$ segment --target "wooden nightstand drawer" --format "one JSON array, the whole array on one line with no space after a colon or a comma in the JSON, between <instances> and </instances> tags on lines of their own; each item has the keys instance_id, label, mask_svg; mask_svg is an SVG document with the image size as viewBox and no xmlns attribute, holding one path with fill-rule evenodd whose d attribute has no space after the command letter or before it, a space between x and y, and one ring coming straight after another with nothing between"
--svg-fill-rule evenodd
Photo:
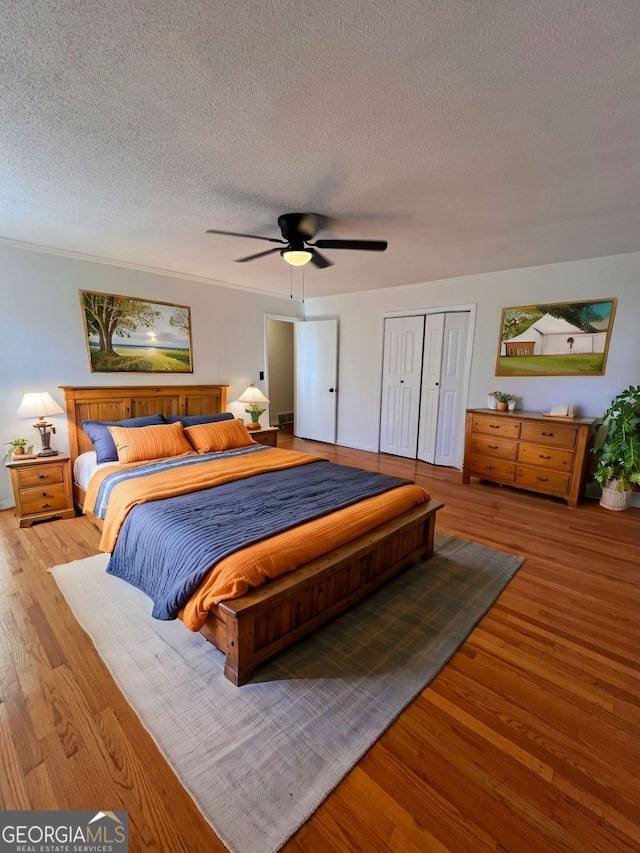
<instances>
[{"instance_id":1,"label":"wooden nightstand drawer","mask_svg":"<svg viewBox=\"0 0 640 853\"><path fill-rule=\"evenodd\" d=\"M255 441L261 444L273 447L277 447L277 438L279 429L275 427L273 428L266 428L259 430L250 430L249 433Z\"/></svg>"},{"instance_id":2,"label":"wooden nightstand drawer","mask_svg":"<svg viewBox=\"0 0 640 853\"><path fill-rule=\"evenodd\" d=\"M17 470L17 477L20 489L42 485L51 485L64 482L64 466L61 464L50 464L44 465L40 464L37 468L31 467Z\"/></svg>"},{"instance_id":3,"label":"wooden nightstand drawer","mask_svg":"<svg viewBox=\"0 0 640 853\"><path fill-rule=\"evenodd\" d=\"M478 434L473 434L471 442L472 453L488 455L514 461L516 458L518 446L516 442Z\"/></svg>"},{"instance_id":4,"label":"wooden nightstand drawer","mask_svg":"<svg viewBox=\"0 0 640 853\"><path fill-rule=\"evenodd\" d=\"M574 455L572 451L550 447L545 447L538 445L520 444L518 456L518 461L538 467L560 470L571 471L573 465Z\"/></svg>"},{"instance_id":5,"label":"wooden nightstand drawer","mask_svg":"<svg viewBox=\"0 0 640 853\"><path fill-rule=\"evenodd\" d=\"M21 490L20 495L20 501L23 515L30 515L36 513L47 512L60 509L65 509L68 504L64 484L60 484L41 488L36 488Z\"/></svg>"},{"instance_id":6,"label":"wooden nightstand drawer","mask_svg":"<svg viewBox=\"0 0 640 853\"><path fill-rule=\"evenodd\" d=\"M577 431L575 428L563 426L559 427L553 424L546 425L522 423L521 440L533 443L553 445L571 448L575 447Z\"/></svg>"}]
</instances>

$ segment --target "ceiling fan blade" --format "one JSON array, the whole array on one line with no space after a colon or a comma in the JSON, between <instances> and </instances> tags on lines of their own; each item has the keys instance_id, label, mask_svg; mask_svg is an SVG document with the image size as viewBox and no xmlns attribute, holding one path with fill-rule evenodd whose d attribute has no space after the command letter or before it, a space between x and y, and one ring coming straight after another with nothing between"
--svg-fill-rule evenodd
<instances>
[{"instance_id":1,"label":"ceiling fan blade","mask_svg":"<svg viewBox=\"0 0 640 853\"><path fill-rule=\"evenodd\" d=\"M314 249L312 249L312 253L311 263L320 268L326 268L333 265L334 263Z\"/></svg>"},{"instance_id":2,"label":"ceiling fan blade","mask_svg":"<svg viewBox=\"0 0 640 853\"><path fill-rule=\"evenodd\" d=\"M381 252L386 250L388 245L387 241L348 240L342 240L322 239L317 241L312 245L325 249L340 249L361 250L376 251Z\"/></svg>"},{"instance_id":3,"label":"ceiling fan blade","mask_svg":"<svg viewBox=\"0 0 640 853\"><path fill-rule=\"evenodd\" d=\"M281 244L286 243L283 239L271 238L258 235L246 234L242 233L225 231L223 230L209 229L205 233L219 234L223 235L249 238L267 241Z\"/></svg>"},{"instance_id":4,"label":"ceiling fan blade","mask_svg":"<svg viewBox=\"0 0 640 853\"><path fill-rule=\"evenodd\" d=\"M235 262L242 263L254 260L258 258L266 256L281 251L277 248L273 248L262 252L241 258L235 260Z\"/></svg>"}]
</instances>

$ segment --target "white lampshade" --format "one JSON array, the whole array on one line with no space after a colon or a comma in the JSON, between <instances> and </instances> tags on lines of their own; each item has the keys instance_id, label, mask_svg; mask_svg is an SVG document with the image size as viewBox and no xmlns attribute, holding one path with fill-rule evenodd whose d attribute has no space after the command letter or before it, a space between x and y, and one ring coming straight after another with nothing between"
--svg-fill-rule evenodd
<instances>
[{"instance_id":1,"label":"white lampshade","mask_svg":"<svg viewBox=\"0 0 640 853\"><path fill-rule=\"evenodd\" d=\"M37 392L35 393L25 393L17 411L18 417L31 418L37 418L41 420L46 416L64 414L64 410L59 406L51 396L49 392Z\"/></svg>"},{"instance_id":2,"label":"white lampshade","mask_svg":"<svg viewBox=\"0 0 640 853\"><path fill-rule=\"evenodd\" d=\"M252 404L266 403L270 402L259 389L252 384L246 389L238 399L237 402Z\"/></svg>"}]
</instances>

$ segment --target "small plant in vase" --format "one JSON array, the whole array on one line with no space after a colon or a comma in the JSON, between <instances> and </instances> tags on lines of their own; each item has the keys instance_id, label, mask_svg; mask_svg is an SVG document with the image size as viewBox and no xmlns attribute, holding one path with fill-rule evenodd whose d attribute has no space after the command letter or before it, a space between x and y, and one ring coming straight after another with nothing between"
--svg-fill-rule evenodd
<instances>
[{"instance_id":1,"label":"small plant in vase","mask_svg":"<svg viewBox=\"0 0 640 853\"><path fill-rule=\"evenodd\" d=\"M245 409L245 412L250 415L251 423L247 426L251 429L256 429L260 427L259 418L267 410L263 408L256 404L252 404L249 408Z\"/></svg>"},{"instance_id":2,"label":"small plant in vase","mask_svg":"<svg viewBox=\"0 0 640 853\"><path fill-rule=\"evenodd\" d=\"M6 453L4 459L6 461L11 460L25 456L31 456L33 451L33 445L28 445L27 440L20 438L6 443L10 448Z\"/></svg>"},{"instance_id":3,"label":"small plant in vase","mask_svg":"<svg viewBox=\"0 0 640 853\"><path fill-rule=\"evenodd\" d=\"M496 395L497 403L497 409L500 411L507 411L509 408L509 403L514 399L513 395L508 393L500 392Z\"/></svg>"}]
</instances>

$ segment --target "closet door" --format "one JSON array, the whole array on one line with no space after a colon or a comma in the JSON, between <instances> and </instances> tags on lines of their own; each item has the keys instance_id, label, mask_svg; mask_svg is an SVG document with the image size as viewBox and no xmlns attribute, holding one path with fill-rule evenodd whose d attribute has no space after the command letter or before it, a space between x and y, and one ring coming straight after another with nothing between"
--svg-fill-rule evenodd
<instances>
[{"instance_id":1,"label":"closet door","mask_svg":"<svg viewBox=\"0 0 640 853\"><path fill-rule=\"evenodd\" d=\"M464 406L462 396L468 365L468 333L470 313L466 311L427 315L426 324L418 452L418 458L429 463L460 468L462 451L462 430Z\"/></svg>"},{"instance_id":2,"label":"closet door","mask_svg":"<svg viewBox=\"0 0 640 853\"><path fill-rule=\"evenodd\" d=\"M435 464L453 467L461 467L463 451L463 428L465 401L461 396L468 368L468 334L470 318L470 312L453 312L446 314L443 341L440 386L440 397L436 443Z\"/></svg>"},{"instance_id":3,"label":"closet door","mask_svg":"<svg viewBox=\"0 0 640 853\"><path fill-rule=\"evenodd\" d=\"M444 313L427 315L424 348L421 401L419 427L419 440L417 458L430 463L435 463L440 395L440 384L443 344L443 337L446 317Z\"/></svg>"},{"instance_id":4,"label":"closet door","mask_svg":"<svg viewBox=\"0 0 640 853\"><path fill-rule=\"evenodd\" d=\"M418 317L390 318L385 320L384 335L380 451L409 458L416 458L418 434L423 343L424 339L424 316Z\"/></svg>"}]
</instances>

